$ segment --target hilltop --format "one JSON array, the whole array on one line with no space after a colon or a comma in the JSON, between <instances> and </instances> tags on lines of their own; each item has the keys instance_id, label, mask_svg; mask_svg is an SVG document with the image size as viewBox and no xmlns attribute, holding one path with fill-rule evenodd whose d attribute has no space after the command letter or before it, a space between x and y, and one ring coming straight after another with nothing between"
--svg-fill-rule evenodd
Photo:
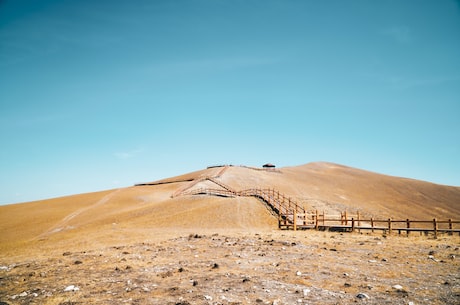
<instances>
[{"instance_id":1,"label":"hilltop","mask_svg":"<svg viewBox=\"0 0 460 305\"><path fill-rule=\"evenodd\" d=\"M358 302L373 304L457 304L460 294L458 236L424 237L402 237L377 234L351 234L311 231L282 231L278 229L278 221L272 210L259 199L249 196L226 196L254 188L275 189L309 210L319 209L328 213L339 213L345 210L380 217L393 217L426 219L431 217L460 219L460 188L389 176L325 162L316 162L300 166L279 168L265 168L241 166L215 166L178 176L129 187L12 205L0 206L0 304L46 304L50 305L127 303L132 304L350 304ZM205 194L202 189L213 189L225 195L219 196Z\"/></svg>"},{"instance_id":2,"label":"hilltop","mask_svg":"<svg viewBox=\"0 0 460 305\"><path fill-rule=\"evenodd\" d=\"M337 214L346 210L376 217L392 217L405 219L460 218L460 187L446 186L410 179L389 176L326 162L316 162L300 166L269 169L241 166L215 166L178 176L141 184L130 187L0 207L0 248L3 253L18 252L34 245L55 245L60 241L72 241L76 246L82 242L81 236L91 236L95 240L119 240L129 235L141 237L152 231L162 231L161 236L172 236L175 232L202 229L264 231L277 229L277 221L270 211L256 198L246 197L231 198L201 195L180 195L181 190L191 190L205 187L222 188L218 183L239 191L250 188L274 188L295 200L309 210L319 210ZM214 177L213 181L199 178Z\"/></svg>"}]
</instances>

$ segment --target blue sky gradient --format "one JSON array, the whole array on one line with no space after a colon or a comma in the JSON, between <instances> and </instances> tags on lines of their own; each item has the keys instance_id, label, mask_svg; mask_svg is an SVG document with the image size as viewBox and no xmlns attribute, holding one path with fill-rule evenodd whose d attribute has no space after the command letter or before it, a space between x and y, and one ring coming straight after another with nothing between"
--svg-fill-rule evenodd
<instances>
[{"instance_id":1,"label":"blue sky gradient","mask_svg":"<svg viewBox=\"0 0 460 305\"><path fill-rule=\"evenodd\" d=\"M20 202L133 185L138 182L160 179L218 164L260 165L267 162L282 166L298 165L314 161L329 161L386 174L460 186L460 1L438 0L389 1L207 0L109 1L3 0L0 6L0 204Z\"/></svg>"}]
</instances>

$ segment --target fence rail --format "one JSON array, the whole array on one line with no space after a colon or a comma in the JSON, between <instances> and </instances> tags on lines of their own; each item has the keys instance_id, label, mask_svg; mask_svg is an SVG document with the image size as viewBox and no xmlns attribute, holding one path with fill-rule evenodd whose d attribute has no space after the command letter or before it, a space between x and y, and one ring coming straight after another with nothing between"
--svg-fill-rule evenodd
<instances>
[{"instance_id":1,"label":"fence rail","mask_svg":"<svg viewBox=\"0 0 460 305\"><path fill-rule=\"evenodd\" d=\"M460 221L455 221L451 219L445 220L439 220L435 218L428 220L412 220L408 219L400 220L396 220L391 218L385 219L365 218L358 212L354 215L349 215L347 211L334 215L328 215L324 212L314 211L307 211L293 199L272 188L263 189L261 188L253 188L237 191L217 179L218 176L203 176L190 182L189 184L175 192L171 197L190 195L207 195L229 197L254 197L264 202L274 213L278 218L279 228L287 230L303 230L310 229L351 232L365 230L373 232L378 231L382 231L390 234L394 232L403 233L408 235L412 232L418 232L427 234L432 232L435 236L439 233L447 233L451 235L454 233L460 233ZM221 188L203 188L191 189L197 183L206 180L212 182ZM218 173L222 174L223 170Z\"/></svg>"},{"instance_id":2,"label":"fence rail","mask_svg":"<svg viewBox=\"0 0 460 305\"><path fill-rule=\"evenodd\" d=\"M305 217L311 217L310 223L313 222L316 230L348 231L351 232L365 230L369 230L373 232L377 231L381 231L389 233L398 232L398 234L404 233L408 236L411 232L432 233L436 236L439 233L447 233L452 236L454 232L460 234L460 221L450 219L444 220L440 220L436 218L429 220L409 220L411 219L398 220L390 218L386 219L364 218L358 213L352 216L344 212L339 215L328 215L326 216L324 212L321 214L317 211ZM288 224L287 229L308 229L312 228L311 226L307 226Z\"/></svg>"}]
</instances>

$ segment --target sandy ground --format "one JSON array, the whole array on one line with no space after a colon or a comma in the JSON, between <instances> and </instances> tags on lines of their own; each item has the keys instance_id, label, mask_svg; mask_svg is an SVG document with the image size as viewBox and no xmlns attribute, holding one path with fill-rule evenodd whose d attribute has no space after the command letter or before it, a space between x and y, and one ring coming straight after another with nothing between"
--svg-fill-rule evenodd
<instances>
[{"instance_id":1,"label":"sandy ground","mask_svg":"<svg viewBox=\"0 0 460 305\"><path fill-rule=\"evenodd\" d=\"M193 179L221 174L217 179L237 190L255 187L264 188L273 187L309 207L332 212L361 211L366 215L426 219L434 217L460 219L460 188L435 185L425 182L385 176L327 163L317 163L304 166L288 168L270 172L241 167L207 169L164 180L162 184L145 185L0 207L0 304L39 304L62 305L85 304L353 304L460 304L460 236L441 235L437 238L413 234L409 237L393 235L304 231L281 231L277 229L277 219L264 204L255 198L242 197L230 198L203 195L171 197L175 192L192 184ZM217 187L212 181L204 181L192 186L199 187L208 184Z\"/></svg>"},{"instance_id":2,"label":"sandy ground","mask_svg":"<svg viewBox=\"0 0 460 305\"><path fill-rule=\"evenodd\" d=\"M149 239L102 246L75 249L70 246L67 250L47 256L0 262L0 304L254 304L460 304L460 238L456 236L444 236L436 238L423 236L407 237L309 231L267 231L260 233L217 230L195 230L174 237L158 234Z\"/></svg>"}]
</instances>

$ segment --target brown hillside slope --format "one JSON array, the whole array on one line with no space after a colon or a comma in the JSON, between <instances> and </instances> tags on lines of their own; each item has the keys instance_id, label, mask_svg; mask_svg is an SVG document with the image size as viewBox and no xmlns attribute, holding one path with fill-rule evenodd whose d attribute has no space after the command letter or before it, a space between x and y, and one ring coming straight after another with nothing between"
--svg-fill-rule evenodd
<instances>
[{"instance_id":1,"label":"brown hillside slope","mask_svg":"<svg viewBox=\"0 0 460 305\"><path fill-rule=\"evenodd\" d=\"M251 231L277 230L277 220L258 199L245 197L228 198L200 195L170 197L179 190L191 190L195 188L222 188L213 181L207 179L195 184L193 180L202 177L214 177L223 174L215 179L237 191L252 188L275 188L310 209L317 209L336 214L346 209L351 212L359 210L363 213L377 217L386 217L418 219L445 218L460 219L460 188L440 185L419 181L382 175L331 163L317 162L300 166L282 168L276 171L267 171L235 166L229 167L222 174L222 168L210 168L163 180L152 184L20 204L0 206L0 256L25 254L32 248L57 251L68 246L86 248L89 243L114 244L126 241L157 239L202 229Z\"/></svg>"}]
</instances>

